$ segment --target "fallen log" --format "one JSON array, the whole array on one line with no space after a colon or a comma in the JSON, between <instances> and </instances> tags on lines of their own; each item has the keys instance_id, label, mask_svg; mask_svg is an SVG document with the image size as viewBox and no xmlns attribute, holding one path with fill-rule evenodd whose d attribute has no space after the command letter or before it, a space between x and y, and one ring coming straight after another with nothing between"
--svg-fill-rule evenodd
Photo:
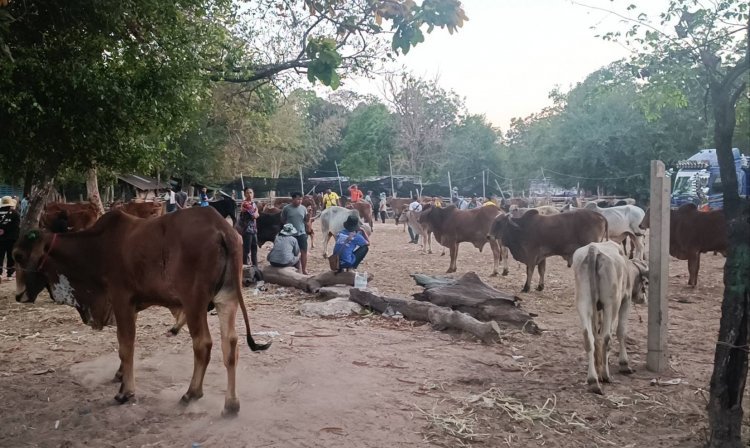
<instances>
[{"instance_id":1,"label":"fallen log","mask_svg":"<svg viewBox=\"0 0 750 448\"><path fill-rule=\"evenodd\" d=\"M425 287L425 291L412 295L416 300L430 303L466 313L481 321L495 321L501 324L517 328L522 328L528 332L537 334L541 332L533 321L533 316L520 308L520 299L511 293L504 292L491 287L483 282L474 272L469 272L457 279L443 277L433 277L421 274L411 274L417 284Z\"/></svg>"},{"instance_id":2,"label":"fallen log","mask_svg":"<svg viewBox=\"0 0 750 448\"><path fill-rule=\"evenodd\" d=\"M430 322L435 330L457 329L471 334L485 342L498 341L501 335L500 328L496 322L480 322L469 315L461 312L455 311L426 302L382 296L376 294L371 291L351 288L349 300L364 306L367 306L376 311L383 313L389 308L402 314L406 319Z\"/></svg>"},{"instance_id":3,"label":"fallen log","mask_svg":"<svg viewBox=\"0 0 750 448\"><path fill-rule=\"evenodd\" d=\"M265 282L276 284L281 286L292 287L303 290L307 292L317 293L321 287L327 286L342 285L354 286L355 272L341 272L327 271L313 276L300 274L295 268L291 267L278 268L271 266L263 266L262 271ZM372 274L368 272L368 282L374 278Z\"/></svg>"}]
</instances>

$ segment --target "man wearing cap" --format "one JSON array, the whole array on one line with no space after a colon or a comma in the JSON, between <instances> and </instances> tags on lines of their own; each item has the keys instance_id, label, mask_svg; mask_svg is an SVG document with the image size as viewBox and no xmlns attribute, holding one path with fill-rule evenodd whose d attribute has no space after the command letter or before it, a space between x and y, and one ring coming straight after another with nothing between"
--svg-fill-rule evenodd
<instances>
[{"instance_id":1,"label":"man wearing cap","mask_svg":"<svg viewBox=\"0 0 750 448\"><path fill-rule=\"evenodd\" d=\"M344 223L344 228L336 237L336 242L332 252L339 255L339 271L350 268L356 269L369 251L369 241L365 233L360 230L359 218L351 214Z\"/></svg>"},{"instance_id":2,"label":"man wearing cap","mask_svg":"<svg viewBox=\"0 0 750 448\"><path fill-rule=\"evenodd\" d=\"M4 258L6 263L6 272L8 280L13 279L15 274L14 263L12 255L13 246L18 238L20 226L20 215L15 211L16 202L9 196L5 196L0 199L0 276L2 276L2 263Z\"/></svg>"},{"instance_id":3,"label":"man wearing cap","mask_svg":"<svg viewBox=\"0 0 750 448\"><path fill-rule=\"evenodd\" d=\"M281 220L282 224L292 224L296 231L295 238L297 239L300 251L301 274L307 275L307 237L305 221L307 211L305 207L301 205L302 197L302 193L295 192L291 194L292 202L283 208L281 215Z\"/></svg>"},{"instance_id":4,"label":"man wearing cap","mask_svg":"<svg viewBox=\"0 0 750 448\"><path fill-rule=\"evenodd\" d=\"M297 240L295 237L297 231L292 224L285 224L282 228L279 234L275 239L272 248L267 257L270 264L275 267L288 267L295 266L299 271L300 265L300 248Z\"/></svg>"}]
</instances>

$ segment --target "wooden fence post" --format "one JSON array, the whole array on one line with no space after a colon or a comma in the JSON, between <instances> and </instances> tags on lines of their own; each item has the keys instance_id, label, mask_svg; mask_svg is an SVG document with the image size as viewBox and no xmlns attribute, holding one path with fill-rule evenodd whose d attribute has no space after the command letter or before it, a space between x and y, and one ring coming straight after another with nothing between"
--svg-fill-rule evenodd
<instances>
[{"instance_id":1,"label":"wooden fence post","mask_svg":"<svg viewBox=\"0 0 750 448\"><path fill-rule=\"evenodd\" d=\"M667 297L669 276L670 213L670 193L671 185L670 180L665 171L665 166L663 162L652 159L651 164L650 212L649 255L648 327L648 338L647 369L656 372L661 372L669 368L669 359L667 347L668 331L668 301Z\"/></svg>"}]
</instances>

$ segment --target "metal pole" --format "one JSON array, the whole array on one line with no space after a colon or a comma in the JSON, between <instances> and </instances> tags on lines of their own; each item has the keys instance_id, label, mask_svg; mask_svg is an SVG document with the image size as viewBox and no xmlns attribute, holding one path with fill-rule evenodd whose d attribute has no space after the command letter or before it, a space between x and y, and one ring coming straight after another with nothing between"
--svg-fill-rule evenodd
<instances>
[{"instance_id":1,"label":"metal pole","mask_svg":"<svg viewBox=\"0 0 750 448\"><path fill-rule=\"evenodd\" d=\"M391 196L395 198L396 196L396 194L394 186L393 169L392 168L391 156L390 154L388 155L389 161L389 165L391 181L392 190L391 191Z\"/></svg>"},{"instance_id":2,"label":"metal pole","mask_svg":"<svg viewBox=\"0 0 750 448\"><path fill-rule=\"evenodd\" d=\"M242 173L240 173L241 184L243 193L244 195L245 188L244 179Z\"/></svg>"},{"instance_id":3,"label":"metal pole","mask_svg":"<svg viewBox=\"0 0 750 448\"><path fill-rule=\"evenodd\" d=\"M486 181L485 170L482 170L482 195L483 199L486 199Z\"/></svg>"},{"instance_id":4,"label":"metal pole","mask_svg":"<svg viewBox=\"0 0 750 448\"><path fill-rule=\"evenodd\" d=\"M448 170L448 175L449 193L449 199L450 197L449 203L453 203L453 192L450 173Z\"/></svg>"},{"instance_id":5,"label":"metal pole","mask_svg":"<svg viewBox=\"0 0 750 448\"><path fill-rule=\"evenodd\" d=\"M656 372L661 372L669 368L669 361L667 341L668 335L668 301L667 297L669 276L670 212L670 180L665 171L665 166L663 162L656 160L651 160L651 167L649 257L648 320L648 334L647 369Z\"/></svg>"},{"instance_id":6,"label":"metal pole","mask_svg":"<svg viewBox=\"0 0 750 448\"><path fill-rule=\"evenodd\" d=\"M299 174L300 178L301 190L300 190L303 195L305 194L305 193L302 170L301 166L299 166Z\"/></svg>"},{"instance_id":7,"label":"metal pole","mask_svg":"<svg viewBox=\"0 0 750 448\"><path fill-rule=\"evenodd\" d=\"M335 165L336 169L338 182L340 191L340 195L343 196L343 190L341 185L341 181L340 177L339 170L337 163L337 161L335 161Z\"/></svg>"}]
</instances>

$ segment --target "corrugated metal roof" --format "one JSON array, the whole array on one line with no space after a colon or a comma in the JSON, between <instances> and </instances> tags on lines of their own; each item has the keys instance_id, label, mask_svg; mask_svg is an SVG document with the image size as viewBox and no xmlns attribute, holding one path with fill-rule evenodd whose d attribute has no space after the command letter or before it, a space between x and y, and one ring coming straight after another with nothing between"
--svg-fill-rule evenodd
<instances>
[{"instance_id":1,"label":"corrugated metal roof","mask_svg":"<svg viewBox=\"0 0 750 448\"><path fill-rule=\"evenodd\" d=\"M154 178L146 176L130 174L131 175L118 175L117 178L135 187L140 190L160 190L169 188L169 184L164 182L159 182Z\"/></svg>"}]
</instances>

